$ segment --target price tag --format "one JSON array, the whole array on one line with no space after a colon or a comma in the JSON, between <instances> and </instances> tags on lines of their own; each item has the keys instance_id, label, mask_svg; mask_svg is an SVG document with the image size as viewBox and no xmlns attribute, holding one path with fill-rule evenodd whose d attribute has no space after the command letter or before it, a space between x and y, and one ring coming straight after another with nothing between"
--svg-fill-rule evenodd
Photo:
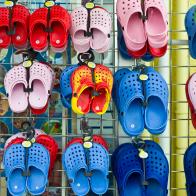
<instances>
[{"instance_id":1,"label":"price tag","mask_svg":"<svg viewBox=\"0 0 196 196\"><path fill-rule=\"evenodd\" d=\"M84 148L89 149L92 147L92 142L84 142L83 144Z\"/></svg>"},{"instance_id":2,"label":"price tag","mask_svg":"<svg viewBox=\"0 0 196 196\"><path fill-rule=\"evenodd\" d=\"M89 68L93 68L93 70L96 66L97 65L93 62L88 62L87 64Z\"/></svg>"},{"instance_id":3,"label":"price tag","mask_svg":"<svg viewBox=\"0 0 196 196\"><path fill-rule=\"evenodd\" d=\"M44 5L46 5L44 6L48 8L54 6L55 4L55 2L53 1L46 1Z\"/></svg>"},{"instance_id":4,"label":"price tag","mask_svg":"<svg viewBox=\"0 0 196 196\"><path fill-rule=\"evenodd\" d=\"M148 80L148 75L144 74L141 74L139 77L140 80L144 81Z\"/></svg>"},{"instance_id":5,"label":"price tag","mask_svg":"<svg viewBox=\"0 0 196 196\"><path fill-rule=\"evenodd\" d=\"M30 60L25 61L23 63L23 67L28 68L32 66L33 62Z\"/></svg>"},{"instance_id":6,"label":"price tag","mask_svg":"<svg viewBox=\"0 0 196 196\"><path fill-rule=\"evenodd\" d=\"M28 141L23 141L22 144L23 147L27 148L31 147L32 144L31 141L26 140Z\"/></svg>"},{"instance_id":7,"label":"price tag","mask_svg":"<svg viewBox=\"0 0 196 196\"><path fill-rule=\"evenodd\" d=\"M148 153L143 150L144 149L139 149L139 157L143 159L149 158L148 157Z\"/></svg>"},{"instance_id":8,"label":"price tag","mask_svg":"<svg viewBox=\"0 0 196 196\"><path fill-rule=\"evenodd\" d=\"M85 7L88 9L92 9L96 6L95 5L93 2L90 2L86 3Z\"/></svg>"},{"instance_id":9,"label":"price tag","mask_svg":"<svg viewBox=\"0 0 196 196\"><path fill-rule=\"evenodd\" d=\"M6 6L9 7L13 7L14 5L13 1L8 1L10 0L4 2L5 7Z\"/></svg>"}]
</instances>

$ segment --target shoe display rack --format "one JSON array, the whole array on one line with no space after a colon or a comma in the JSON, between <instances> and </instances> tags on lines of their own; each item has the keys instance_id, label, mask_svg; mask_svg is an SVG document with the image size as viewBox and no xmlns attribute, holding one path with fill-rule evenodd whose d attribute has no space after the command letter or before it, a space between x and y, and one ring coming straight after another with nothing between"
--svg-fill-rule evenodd
<instances>
[{"instance_id":1,"label":"shoe display rack","mask_svg":"<svg viewBox=\"0 0 196 196\"><path fill-rule=\"evenodd\" d=\"M150 65L162 74L168 84L169 92L169 117L167 127L164 133L160 135L151 135L145 131L142 135L142 139L152 139L160 144L164 151L169 162L170 170L168 189L168 196L186 196L186 183L183 163L183 159L185 151L192 143L196 141L196 132L191 123L191 117L186 98L185 89L186 82L191 74L196 72L196 61L190 57L188 50L188 39L184 24L184 18L186 13L191 6L196 3L195 0L164 0L168 10L169 32L169 40L168 49L166 55L160 58L155 59L151 62L145 62L141 60L126 60L121 57L118 50L117 29L116 0L95 0L96 5L100 5L108 10L112 17L112 34L111 32L112 42L110 48L107 54L96 54L95 58L97 63L103 64L109 68L114 73L120 68L129 68L140 62L143 64ZM29 113L25 113L17 115L10 112L6 115L1 115L7 106L6 97L0 91L0 196L4 196L9 195L6 186L5 175L2 168L3 146L7 138L16 132L17 126L22 121L29 120L34 122L40 128L44 128L58 143L61 150L58 153L59 157L54 169L52 181L47 188L44 195L65 196L70 196L74 195L66 177L61 162L61 156L65 146L69 140L75 137L82 137L82 132L80 129L80 122L84 115L77 115L70 110L63 107L60 100L56 92L54 92L52 102L49 103L49 111L44 115L38 116L34 116ZM93 128L93 133L102 135L106 140L109 145L109 151L110 157L119 144L131 141L131 138L124 133L118 120L118 115L114 103L111 101L107 111L104 115L99 116L92 113L87 114L89 125ZM59 69L64 69L66 65L77 64L77 56L69 42L66 52L61 55L55 55L50 49L45 53L41 53L41 57L46 59L58 73ZM7 55L6 59L2 59L3 53L8 51L0 51L0 86L3 82L2 75L14 64L20 62L21 55ZM105 196L118 196L118 188L110 166L109 179L110 179L109 188ZM81 1L73 0L57 0L56 3L64 7L70 12L76 7L81 5ZM44 1L36 0L19 0L18 2L28 7L31 12L38 8L43 6ZM9 49L8 53L14 53L13 49ZM0 6L3 6L4 1L0 0ZM94 196L91 192L87 195Z\"/></svg>"}]
</instances>

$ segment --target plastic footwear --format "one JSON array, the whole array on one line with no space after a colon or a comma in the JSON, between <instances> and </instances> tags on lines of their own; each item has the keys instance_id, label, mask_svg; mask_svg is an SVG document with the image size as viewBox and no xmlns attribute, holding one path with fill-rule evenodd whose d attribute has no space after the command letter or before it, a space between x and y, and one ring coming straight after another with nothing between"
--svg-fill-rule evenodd
<instances>
[{"instance_id":1,"label":"plastic footwear","mask_svg":"<svg viewBox=\"0 0 196 196\"><path fill-rule=\"evenodd\" d=\"M12 69L7 72L5 77L4 80L4 84L6 92L8 96L8 100L10 108L13 112L18 113L24 112L27 109L28 105L28 93L24 92L24 88L27 88L26 73L26 69L21 65L17 65L19 66L14 66Z\"/></svg>"},{"instance_id":2,"label":"plastic footwear","mask_svg":"<svg viewBox=\"0 0 196 196\"><path fill-rule=\"evenodd\" d=\"M149 67L144 70L144 71L148 76L148 81L147 79L144 83L144 87L145 97L147 105L145 108L145 123L146 127L151 134L161 134L165 129L167 124L168 114L168 87L166 82L162 76L156 71L153 68Z\"/></svg>"},{"instance_id":3,"label":"plastic footwear","mask_svg":"<svg viewBox=\"0 0 196 196\"><path fill-rule=\"evenodd\" d=\"M140 74L138 71L130 71L132 72L126 74L121 80L119 86L118 92L119 96L118 100L119 104L119 109L118 107L119 115L119 119L123 129L125 133L131 136L136 136L141 134L144 129L144 118L143 120L144 108L143 104L144 98L142 85L142 81L138 79Z\"/></svg>"},{"instance_id":4,"label":"plastic footwear","mask_svg":"<svg viewBox=\"0 0 196 196\"><path fill-rule=\"evenodd\" d=\"M194 143L190 145L186 151L184 157L184 168L186 179L186 183L187 195L190 196L194 196L196 193L196 176L194 171L195 171L196 150L196 143Z\"/></svg>"},{"instance_id":5,"label":"plastic footwear","mask_svg":"<svg viewBox=\"0 0 196 196\"><path fill-rule=\"evenodd\" d=\"M13 8L12 25L15 30L15 33L16 34L12 35L12 42L14 47L18 49L22 49L27 47L28 42L29 24L29 20L30 14L29 10L25 7L21 5L15 5Z\"/></svg>"},{"instance_id":6,"label":"plastic footwear","mask_svg":"<svg viewBox=\"0 0 196 196\"><path fill-rule=\"evenodd\" d=\"M130 73L130 70L127 68L122 68L124 69L119 69L114 75L114 83L112 93L112 97L114 102L115 102L117 109L119 109L119 96L120 98L119 91L119 86L122 79L126 74Z\"/></svg>"},{"instance_id":7,"label":"plastic footwear","mask_svg":"<svg viewBox=\"0 0 196 196\"><path fill-rule=\"evenodd\" d=\"M71 86L71 76L74 71L78 68L78 65L70 65L72 66L67 66L63 71L61 74L60 79L60 85L61 95L61 99L63 106L67 108L71 108L72 89Z\"/></svg>"},{"instance_id":8,"label":"plastic footwear","mask_svg":"<svg viewBox=\"0 0 196 196\"><path fill-rule=\"evenodd\" d=\"M37 62L33 62L33 64L30 68L30 72L29 87L34 89L33 90L33 91L29 93L29 103L32 109L39 110L44 108L47 109L48 99L52 90L53 86L54 78L54 72L48 65Z\"/></svg>"},{"instance_id":9,"label":"plastic footwear","mask_svg":"<svg viewBox=\"0 0 196 196\"><path fill-rule=\"evenodd\" d=\"M1 7L0 10L0 49L4 48L8 48L11 43L11 35L10 37L7 33L9 29L9 10L6 8Z\"/></svg>"},{"instance_id":10,"label":"plastic footwear","mask_svg":"<svg viewBox=\"0 0 196 196\"><path fill-rule=\"evenodd\" d=\"M145 195L148 196L156 195L159 196L166 196L168 191L167 190L168 179L169 171L169 166L168 161L163 151L164 150L161 150L157 147L152 146L154 145L148 145L148 143L146 143L146 147L145 149L148 154L148 158L146 159L145 160L146 180L148 183L148 184L146 188ZM158 144L155 145L158 146Z\"/></svg>"},{"instance_id":11,"label":"plastic footwear","mask_svg":"<svg viewBox=\"0 0 196 196\"><path fill-rule=\"evenodd\" d=\"M186 84L186 95L190 110L191 114L192 123L195 128L196 128L196 111L195 113L196 109L196 85L195 87L196 79L196 74L192 74L194 75L191 75Z\"/></svg>"},{"instance_id":12,"label":"plastic footwear","mask_svg":"<svg viewBox=\"0 0 196 196\"><path fill-rule=\"evenodd\" d=\"M147 39L144 27L144 24L141 17L142 15L141 1L129 0L118 0L117 3L117 14L118 20L122 28L123 32L123 34L127 49L128 49L130 54L132 50L133 52L132 56L140 57L144 55L145 54L147 49L146 45L146 41ZM137 55L137 51L140 51Z\"/></svg>"},{"instance_id":13,"label":"plastic footwear","mask_svg":"<svg viewBox=\"0 0 196 196\"><path fill-rule=\"evenodd\" d=\"M85 176L85 172L87 172L87 167L86 162L84 149L82 145L82 144L77 143L71 145L64 151L62 159L62 163L65 171L70 181L70 186L71 184L72 189L76 195L81 196L86 196L90 189L88 178L89 177Z\"/></svg>"},{"instance_id":14,"label":"plastic footwear","mask_svg":"<svg viewBox=\"0 0 196 196\"><path fill-rule=\"evenodd\" d=\"M23 143L20 141L22 141L26 138L26 134L22 133L24 132L20 132L18 133L17 133L13 135L9 138L7 139L5 144L4 146L4 150L5 150L14 143ZM35 138L36 138L40 135L46 135L46 133L40 129L35 129Z\"/></svg>"},{"instance_id":15,"label":"plastic footwear","mask_svg":"<svg viewBox=\"0 0 196 196\"><path fill-rule=\"evenodd\" d=\"M94 142L92 148L89 149L89 170L92 174L91 178L90 176L90 181L91 189L95 194L100 195L104 194L108 189L108 186L109 182L107 177L109 169L109 155L105 148L102 145L95 143Z\"/></svg>"},{"instance_id":16,"label":"plastic footwear","mask_svg":"<svg viewBox=\"0 0 196 196\"><path fill-rule=\"evenodd\" d=\"M185 25L188 36L189 44L189 48L190 54L192 58L196 59L196 5L195 5L191 7L187 13L185 19Z\"/></svg>"},{"instance_id":17,"label":"plastic footwear","mask_svg":"<svg viewBox=\"0 0 196 196\"><path fill-rule=\"evenodd\" d=\"M92 105L91 107L93 112L100 115L104 114L107 110L110 102L112 90L113 84L113 76L111 71L105 66L98 64L97 63L95 70L94 68L95 86L95 90L98 94L97 96L95 95L92 100Z\"/></svg>"},{"instance_id":18,"label":"plastic footwear","mask_svg":"<svg viewBox=\"0 0 196 196\"><path fill-rule=\"evenodd\" d=\"M94 84L92 80L92 73L90 68L86 66L80 66L74 71L71 77L71 81L72 93L72 102L71 100L72 105L72 109L75 113L80 114L85 114L89 112L90 110L91 103L92 99L92 93L94 89Z\"/></svg>"},{"instance_id":19,"label":"plastic footwear","mask_svg":"<svg viewBox=\"0 0 196 196\"><path fill-rule=\"evenodd\" d=\"M50 162L49 175L50 177L50 173L51 174L54 167L54 166L56 159L58 151L58 145L57 143L51 136L47 135L40 135L36 138L36 142L42 145L47 149L50 154Z\"/></svg>"},{"instance_id":20,"label":"plastic footwear","mask_svg":"<svg viewBox=\"0 0 196 196\"><path fill-rule=\"evenodd\" d=\"M4 168L7 179L7 186L9 191L11 195L16 195L16 196L25 194L26 188L26 177L22 175L25 170L25 151L24 147L20 144L16 144L11 146L4 152L3 162Z\"/></svg>"},{"instance_id":21,"label":"plastic footwear","mask_svg":"<svg viewBox=\"0 0 196 196\"><path fill-rule=\"evenodd\" d=\"M47 26L47 15L48 11L47 8L40 8L36 10L31 14L30 19L29 29L30 33L30 42L32 47L35 51L42 52L46 51L48 47L48 33L46 32Z\"/></svg>"},{"instance_id":22,"label":"plastic footwear","mask_svg":"<svg viewBox=\"0 0 196 196\"><path fill-rule=\"evenodd\" d=\"M112 23L110 14L104 9L100 7L96 7L90 11L90 29L92 33L92 37L90 40L90 44L91 48L98 52L98 53L102 53L106 52L109 48L110 44L110 35L112 27Z\"/></svg>"},{"instance_id":23,"label":"plastic footwear","mask_svg":"<svg viewBox=\"0 0 196 196\"><path fill-rule=\"evenodd\" d=\"M70 16L67 10L64 8L60 6L56 5L51 8L50 23L50 27L52 31L52 32L49 33L50 37L50 43L51 47L54 52L62 52L66 49L67 45L68 39L69 30L71 25L71 21Z\"/></svg>"},{"instance_id":24,"label":"plastic footwear","mask_svg":"<svg viewBox=\"0 0 196 196\"><path fill-rule=\"evenodd\" d=\"M74 9L71 14L72 24L70 32L72 40L74 47L75 50L80 53L87 52L90 48L90 37L85 36L87 31L87 24L88 12L86 8L84 7L81 7Z\"/></svg>"},{"instance_id":25,"label":"plastic footwear","mask_svg":"<svg viewBox=\"0 0 196 196\"><path fill-rule=\"evenodd\" d=\"M50 163L50 156L48 151L43 145L36 143L34 143L30 148L28 154L29 152L28 161L28 169L30 173L30 176L27 177L27 180L26 185L28 190L30 194L35 195L40 195L44 193L45 191L48 180L48 174Z\"/></svg>"},{"instance_id":26,"label":"plastic footwear","mask_svg":"<svg viewBox=\"0 0 196 196\"><path fill-rule=\"evenodd\" d=\"M109 151L109 149L108 145L106 141L102 136L98 135L94 135L92 136L93 138L93 142L94 142L101 145L108 151ZM83 139L81 138L75 138L71 140L67 143L66 148L67 148L71 145L75 143L79 143L83 145Z\"/></svg>"},{"instance_id":27,"label":"plastic footwear","mask_svg":"<svg viewBox=\"0 0 196 196\"><path fill-rule=\"evenodd\" d=\"M128 144L128 143L120 146L115 150L112 156L112 163L114 159L115 161L112 167L114 173L117 181L120 196L130 196L128 195L140 196L144 195L144 187L142 183L143 179L143 175L142 162L138 155L138 151L133 144ZM115 155L117 152L117 156Z\"/></svg>"},{"instance_id":28,"label":"plastic footwear","mask_svg":"<svg viewBox=\"0 0 196 196\"><path fill-rule=\"evenodd\" d=\"M145 29L147 34L149 46L151 52L153 56L157 56L156 50L158 49L161 50L158 52L162 51L162 54L159 54L159 56L164 55L165 52L167 52L163 50L163 47L167 49L168 36L167 31L168 33L168 30L167 13L165 5L163 0L145 0L144 3L144 9L145 15L149 18L144 22L145 24ZM155 52L152 51L154 51L155 49Z\"/></svg>"}]
</instances>

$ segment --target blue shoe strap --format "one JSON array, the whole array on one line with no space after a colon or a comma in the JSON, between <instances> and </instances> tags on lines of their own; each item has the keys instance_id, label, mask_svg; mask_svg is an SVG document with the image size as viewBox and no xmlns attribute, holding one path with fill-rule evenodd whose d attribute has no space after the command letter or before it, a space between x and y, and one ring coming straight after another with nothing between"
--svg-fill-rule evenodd
<instances>
[{"instance_id":1,"label":"blue shoe strap","mask_svg":"<svg viewBox=\"0 0 196 196\"><path fill-rule=\"evenodd\" d=\"M24 172L25 168L25 161L24 159L25 155L25 151L24 147L20 144L13 144L15 145L11 145L5 152L3 159L3 163L5 170L6 175L8 178L12 171L18 168L23 170Z\"/></svg>"},{"instance_id":2,"label":"blue shoe strap","mask_svg":"<svg viewBox=\"0 0 196 196\"><path fill-rule=\"evenodd\" d=\"M63 163L64 169L65 169L69 179L73 181L74 182L75 175L76 175L78 171L82 169L87 170L87 167L85 158L85 154L84 149L82 144L76 143L77 144L73 144L66 149L63 155Z\"/></svg>"},{"instance_id":3,"label":"blue shoe strap","mask_svg":"<svg viewBox=\"0 0 196 196\"><path fill-rule=\"evenodd\" d=\"M106 177L108 175L109 167L109 155L105 148L101 145L96 143L93 143L93 145L89 150L89 171L92 172L94 171L92 170L97 170L101 171Z\"/></svg>"},{"instance_id":4,"label":"blue shoe strap","mask_svg":"<svg viewBox=\"0 0 196 196\"><path fill-rule=\"evenodd\" d=\"M48 151L43 145L36 143L35 143L29 148L28 163L28 169L32 166L42 171L46 178L47 179L49 167L50 165L50 156Z\"/></svg>"},{"instance_id":5,"label":"blue shoe strap","mask_svg":"<svg viewBox=\"0 0 196 196\"><path fill-rule=\"evenodd\" d=\"M121 81L119 86L119 90L120 100L119 105L121 109L122 112L126 112L130 104L134 99L139 98L143 101L144 99L143 92L142 83L139 79L139 72L137 71L132 71L124 76Z\"/></svg>"},{"instance_id":6,"label":"blue shoe strap","mask_svg":"<svg viewBox=\"0 0 196 196\"><path fill-rule=\"evenodd\" d=\"M144 71L148 76L148 80L145 81L144 84L146 99L147 102L149 98L149 97L154 96L158 97L162 102L165 108L165 110L167 110L168 104L168 87L166 82L162 76L156 71L153 68L149 67L150 68L146 68Z\"/></svg>"}]
</instances>

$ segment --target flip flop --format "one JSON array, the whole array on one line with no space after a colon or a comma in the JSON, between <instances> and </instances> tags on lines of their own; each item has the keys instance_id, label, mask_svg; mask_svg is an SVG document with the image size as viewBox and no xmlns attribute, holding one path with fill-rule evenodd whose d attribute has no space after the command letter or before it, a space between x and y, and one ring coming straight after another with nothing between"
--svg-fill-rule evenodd
<instances>
[{"instance_id":1,"label":"flip flop","mask_svg":"<svg viewBox=\"0 0 196 196\"><path fill-rule=\"evenodd\" d=\"M87 52L90 48L90 37L86 36L85 37L87 30L87 24L88 12L86 8L84 7L81 7L74 9L71 14L72 24L70 32L72 40L74 47L74 48L77 52L82 53Z\"/></svg>"},{"instance_id":2,"label":"flip flop","mask_svg":"<svg viewBox=\"0 0 196 196\"><path fill-rule=\"evenodd\" d=\"M147 187L146 188L145 195L148 196L156 195L159 196L166 196L168 192L167 189L168 180L169 170L169 166L168 161L163 151L164 150L159 150L159 148L147 144L145 149L148 154L148 156L145 160L145 164L146 180L148 183Z\"/></svg>"},{"instance_id":3,"label":"flip flop","mask_svg":"<svg viewBox=\"0 0 196 196\"><path fill-rule=\"evenodd\" d=\"M147 74L148 78L149 79L144 82L144 87L145 97L147 105L145 108L145 112L144 117L146 127L151 134L161 134L165 129L167 124L168 114L168 87L166 82L162 76L156 71L153 68L149 67L144 70L145 71L143 72Z\"/></svg>"},{"instance_id":4,"label":"flip flop","mask_svg":"<svg viewBox=\"0 0 196 196\"><path fill-rule=\"evenodd\" d=\"M73 111L78 114L87 114L90 110L91 103L92 99L92 92L94 89L94 84L92 80L92 73L90 68L86 66L83 65L83 66L78 67L73 73L71 77L71 81L72 93L72 101L71 99L72 109Z\"/></svg>"},{"instance_id":5,"label":"flip flop","mask_svg":"<svg viewBox=\"0 0 196 196\"><path fill-rule=\"evenodd\" d=\"M95 89L98 94L98 95L93 97L92 101L92 105L91 107L93 112L100 115L104 114L107 110L110 102L112 90L113 84L113 76L111 71L107 67L100 64L97 64L95 69L94 70L95 85Z\"/></svg>"},{"instance_id":6,"label":"flip flop","mask_svg":"<svg viewBox=\"0 0 196 196\"><path fill-rule=\"evenodd\" d=\"M61 52L65 51L66 47L67 47L68 37L69 30L71 26L71 19L69 14L67 10L64 8L58 5L56 5L51 8L50 23L50 27L52 30L53 31L49 33L50 37L50 43L51 47L54 52Z\"/></svg>"},{"instance_id":7,"label":"flip flop","mask_svg":"<svg viewBox=\"0 0 196 196\"><path fill-rule=\"evenodd\" d=\"M194 127L195 129L196 127L196 111L195 113L196 109L196 92L195 94L196 90L195 84L196 82L196 74L192 74L189 78L187 82L186 83L186 95L190 110L191 114L192 123Z\"/></svg>"},{"instance_id":8,"label":"flip flop","mask_svg":"<svg viewBox=\"0 0 196 196\"><path fill-rule=\"evenodd\" d=\"M67 66L63 71L61 74L60 79L60 85L61 95L61 99L63 106L70 109L71 107L72 90L71 85L71 76L74 71L78 68L78 65L70 65L72 66Z\"/></svg>"},{"instance_id":9,"label":"flip flop","mask_svg":"<svg viewBox=\"0 0 196 196\"><path fill-rule=\"evenodd\" d=\"M142 15L142 10L141 3L140 1L130 0L118 0L117 3L117 17L122 29L125 42L127 48L131 54L131 55L136 57L138 58L142 56L146 53L147 48L146 45L147 38L143 22L141 17Z\"/></svg>"},{"instance_id":10,"label":"flip flop","mask_svg":"<svg viewBox=\"0 0 196 196\"><path fill-rule=\"evenodd\" d=\"M143 106L144 98L142 85L142 81L139 78L140 72L136 71L132 71L128 73L121 79L119 86L118 93L120 96L118 97L119 107L118 109L119 113L119 119L123 129L125 133L131 136L136 136L141 134L144 129L144 121L143 117L144 113L144 104Z\"/></svg>"},{"instance_id":11,"label":"flip flop","mask_svg":"<svg viewBox=\"0 0 196 196\"><path fill-rule=\"evenodd\" d=\"M29 24L29 20L30 14L29 10L24 6L20 5L15 5L13 8L12 25L15 30L15 34L13 35L12 36L12 42L15 48L20 49L26 48L28 43Z\"/></svg>"},{"instance_id":12,"label":"flip flop","mask_svg":"<svg viewBox=\"0 0 196 196\"><path fill-rule=\"evenodd\" d=\"M109 149L108 145L106 141L102 136L98 135L93 135L92 138L93 138L93 142L94 142L101 145L108 151L109 151ZM75 138L71 140L67 143L66 148L67 148L71 145L75 143L79 143L82 144L84 143L82 138Z\"/></svg>"},{"instance_id":13,"label":"flip flop","mask_svg":"<svg viewBox=\"0 0 196 196\"><path fill-rule=\"evenodd\" d=\"M90 12L90 30L92 33L92 37L90 40L90 44L91 48L100 53L104 53L105 52L109 49L110 43L110 35L112 27L112 22L110 14L104 9L100 7L94 7Z\"/></svg>"},{"instance_id":14,"label":"flip flop","mask_svg":"<svg viewBox=\"0 0 196 196\"><path fill-rule=\"evenodd\" d=\"M117 108L118 110L119 106L119 96L120 98L119 90L119 86L122 79L126 74L130 73L130 70L127 68L122 68L124 69L119 69L114 75L114 83L112 93L113 102L114 101Z\"/></svg>"},{"instance_id":15,"label":"flip flop","mask_svg":"<svg viewBox=\"0 0 196 196\"><path fill-rule=\"evenodd\" d=\"M49 176L52 174L52 170L53 170L57 155L58 151L58 145L56 141L50 136L45 134L46 135L40 135L36 138L36 142L42 145L47 149L50 154L50 161Z\"/></svg>"},{"instance_id":16,"label":"flip flop","mask_svg":"<svg viewBox=\"0 0 196 196\"><path fill-rule=\"evenodd\" d=\"M195 5L191 7L187 13L185 19L185 25L188 36L189 49L191 57L195 59L196 59L196 5Z\"/></svg>"},{"instance_id":17,"label":"flip flop","mask_svg":"<svg viewBox=\"0 0 196 196\"><path fill-rule=\"evenodd\" d=\"M11 35L10 37L7 33L9 30L9 10L6 8L1 7L0 10L0 49L7 48L8 48L11 43Z\"/></svg>"},{"instance_id":18,"label":"flip flop","mask_svg":"<svg viewBox=\"0 0 196 196\"><path fill-rule=\"evenodd\" d=\"M32 47L35 51L42 52L46 51L48 47L48 33L46 32L47 24L47 16L48 12L47 8L39 8L32 13L30 17L29 27L30 35L30 42Z\"/></svg>"},{"instance_id":19,"label":"flip flop","mask_svg":"<svg viewBox=\"0 0 196 196\"><path fill-rule=\"evenodd\" d=\"M8 98L9 105L11 110L16 113L20 113L25 111L27 109L28 105L28 93L24 92L24 88L27 88L26 73L26 69L21 65L17 65L19 66L14 66L12 69L7 72L4 80L4 84L5 88Z\"/></svg>"},{"instance_id":20,"label":"flip flop","mask_svg":"<svg viewBox=\"0 0 196 196\"><path fill-rule=\"evenodd\" d=\"M13 135L7 139L5 144L4 146L4 150L6 150L11 144L16 143L23 143L19 141L21 141L25 139L26 139L26 134L24 132L20 132L18 133L17 133ZM46 133L40 129L35 129L35 139L40 135L46 135Z\"/></svg>"},{"instance_id":21,"label":"flip flop","mask_svg":"<svg viewBox=\"0 0 196 196\"><path fill-rule=\"evenodd\" d=\"M149 18L144 22L145 26L145 29L147 34L149 46L151 52L155 57L157 53L153 54L153 49L160 49L164 47L167 48L168 36L168 30L167 13L165 5L163 0L145 0L144 3L144 9L145 15ZM164 53L166 51L165 49Z\"/></svg>"},{"instance_id":22,"label":"flip flop","mask_svg":"<svg viewBox=\"0 0 196 196\"><path fill-rule=\"evenodd\" d=\"M30 75L29 84L30 88L33 88L33 91L29 93L29 103L32 109L39 110L45 108L47 109L48 99L52 91L54 79L54 72L48 65L37 62L34 61L32 66L30 68Z\"/></svg>"},{"instance_id":23,"label":"flip flop","mask_svg":"<svg viewBox=\"0 0 196 196\"><path fill-rule=\"evenodd\" d=\"M76 195L83 196L87 195L90 189L89 181L87 176L85 176L85 172L87 172L87 167L86 162L84 149L82 144L77 143L71 145L65 150L63 154L62 161L63 167L70 181L70 185L71 185L73 191Z\"/></svg>"},{"instance_id":24,"label":"flip flop","mask_svg":"<svg viewBox=\"0 0 196 196\"><path fill-rule=\"evenodd\" d=\"M133 144L128 144L128 143L122 145L115 150L112 156L112 161L116 160L114 163L112 168L117 181L120 196L127 196L129 195L140 196L144 195L144 187L142 183L142 182L144 178L143 176L142 159L139 158L138 153L139 153L137 149Z\"/></svg>"},{"instance_id":25,"label":"flip flop","mask_svg":"<svg viewBox=\"0 0 196 196\"><path fill-rule=\"evenodd\" d=\"M4 152L3 162L4 168L7 179L7 187L11 195L22 195L25 193L26 189L26 177L22 175L25 170L25 159L24 161L25 155L25 151L24 147L20 144L16 144L11 146Z\"/></svg>"},{"instance_id":26,"label":"flip flop","mask_svg":"<svg viewBox=\"0 0 196 196\"><path fill-rule=\"evenodd\" d=\"M194 196L196 193L196 176L194 171L195 171L196 152L196 143L192 143L187 149L184 156L184 170L186 178L186 183L187 195L190 196Z\"/></svg>"},{"instance_id":27,"label":"flip flop","mask_svg":"<svg viewBox=\"0 0 196 196\"><path fill-rule=\"evenodd\" d=\"M27 177L27 181L26 184L28 190L30 194L35 195L41 195L45 192L46 186L48 182L48 174L50 163L50 156L48 151L43 145L36 143L34 143L29 149L28 154L29 152L28 161L28 169L30 173L30 176Z\"/></svg>"},{"instance_id":28,"label":"flip flop","mask_svg":"<svg viewBox=\"0 0 196 196\"><path fill-rule=\"evenodd\" d=\"M109 172L109 155L107 151L102 145L95 143L94 142L92 148L89 149L89 170L92 174L90 178L90 181L91 189L95 194L100 195L105 194L108 189L109 181L107 177Z\"/></svg>"}]
</instances>

